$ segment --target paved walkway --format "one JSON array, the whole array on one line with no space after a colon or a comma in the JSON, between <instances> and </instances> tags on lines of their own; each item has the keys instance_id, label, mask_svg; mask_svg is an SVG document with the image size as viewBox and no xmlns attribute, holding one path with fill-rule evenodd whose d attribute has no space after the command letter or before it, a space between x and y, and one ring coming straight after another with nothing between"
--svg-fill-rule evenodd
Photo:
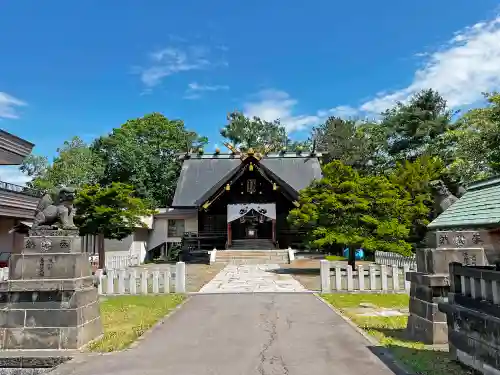
<instances>
[{"instance_id":1,"label":"paved walkway","mask_svg":"<svg viewBox=\"0 0 500 375\"><path fill-rule=\"evenodd\" d=\"M301 284L290 275L285 275L274 272L280 269L280 266L276 264L263 264L261 265L228 265L214 277L211 281L201 288L200 293L244 293L267 292L305 292L306 290Z\"/></svg>"},{"instance_id":2,"label":"paved walkway","mask_svg":"<svg viewBox=\"0 0 500 375\"><path fill-rule=\"evenodd\" d=\"M319 375L339 374L344 375L396 375L372 352L364 338L312 294L293 293L283 294L263 293L259 294L237 294L195 295L178 311L144 339L137 347L123 352L100 356L82 363L62 365L56 375L86 375L90 374L109 375Z\"/></svg>"}]
</instances>

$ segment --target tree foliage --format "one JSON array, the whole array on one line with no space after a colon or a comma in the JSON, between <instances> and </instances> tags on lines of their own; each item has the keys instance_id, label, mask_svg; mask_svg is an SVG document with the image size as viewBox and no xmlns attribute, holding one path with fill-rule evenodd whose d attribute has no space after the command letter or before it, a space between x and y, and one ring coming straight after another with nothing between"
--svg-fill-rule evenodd
<instances>
[{"instance_id":1,"label":"tree foliage","mask_svg":"<svg viewBox=\"0 0 500 375\"><path fill-rule=\"evenodd\" d=\"M145 226L141 219L142 217L151 215L155 212L149 208L145 201L137 197L132 186L126 184L114 182L110 186L104 187L97 185L87 185L77 192L77 198L75 202L76 213L75 222L79 227L81 235L103 235L104 238L120 240L132 234L135 228Z\"/></svg>"},{"instance_id":2,"label":"tree foliage","mask_svg":"<svg viewBox=\"0 0 500 375\"><path fill-rule=\"evenodd\" d=\"M340 161L346 165L352 166L359 170L369 169L375 161L377 151L382 141L380 127L376 128L375 125L365 121L348 120L337 117L329 117L325 122L314 129L312 137L316 142L316 149L327 153L324 158L326 163L336 160Z\"/></svg>"},{"instance_id":3,"label":"tree foliage","mask_svg":"<svg viewBox=\"0 0 500 375\"><path fill-rule=\"evenodd\" d=\"M444 163L437 157L432 157L424 155L411 162L409 161L399 162L396 167L389 176L391 183L401 188L409 195L411 202L409 209L412 213L412 223L410 233L408 237L408 242L415 248L423 243L426 232L426 227L435 216L433 209L434 202L430 182L440 178L443 174Z\"/></svg>"},{"instance_id":4,"label":"tree foliage","mask_svg":"<svg viewBox=\"0 0 500 375\"><path fill-rule=\"evenodd\" d=\"M345 166L341 161L335 161L326 165L323 169L323 178L300 192L300 207L291 211L289 220L294 227L307 230L312 245L321 248L337 245L349 246L355 248L359 246L368 251L382 250L406 254L411 253L411 245L407 242L414 213L411 207L411 197L404 189L392 183L385 176L362 176L350 166Z\"/></svg>"},{"instance_id":5,"label":"tree foliage","mask_svg":"<svg viewBox=\"0 0 500 375\"><path fill-rule=\"evenodd\" d=\"M228 123L221 131L221 135L230 142L238 146L242 150L247 150L252 147L255 150L261 150L266 146L271 150L278 150L285 146L287 139L286 129L281 124L279 118L271 122L263 120L258 117L249 118L245 116L240 112L234 111L227 116Z\"/></svg>"},{"instance_id":6,"label":"tree foliage","mask_svg":"<svg viewBox=\"0 0 500 375\"><path fill-rule=\"evenodd\" d=\"M433 89L419 91L406 103L399 102L393 107L382 113L381 127L384 131L384 135L386 159L386 166L393 167L399 162L416 159L424 154L435 155L439 154L441 139L447 131L453 128L451 120L454 113L448 109L446 100Z\"/></svg>"},{"instance_id":7,"label":"tree foliage","mask_svg":"<svg viewBox=\"0 0 500 375\"><path fill-rule=\"evenodd\" d=\"M95 184L102 178L104 171L104 167L103 160L97 155L93 151L83 140L78 137L74 137L70 140L65 142L61 147L56 150L58 154L50 165L49 165L46 157L31 155L25 160L19 169L34 179L28 183L29 187L45 190L60 186L67 186L80 187L86 184Z\"/></svg>"},{"instance_id":8,"label":"tree foliage","mask_svg":"<svg viewBox=\"0 0 500 375\"><path fill-rule=\"evenodd\" d=\"M446 136L446 140L449 146L449 153L454 157L450 157L451 161L448 166L448 171L452 178L462 185L467 186L472 182L500 173L500 94L494 93L485 95L488 105L484 108L473 109L464 114L457 122L456 128L448 132Z\"/></svg>"},{"instance_id":9,"label":"tree foliage","mask_svg":"<svg viewBox=\"0 0 500 375\"><path fill-rule=\"evenodd\" d=\"M181 165L178 153L200 148L207 143L207 139L185 129L184 124L181 120L170 120L158 113L153 113L142 117L128 121L120 127L114 129L109 135L101 137L94 142L92 150L104 160L105 166L101 184L105 186L115 182L122 182L132 185L137 195L145 199L154 207L166 207L172 202Z\"/></svg>"}]
</instances>

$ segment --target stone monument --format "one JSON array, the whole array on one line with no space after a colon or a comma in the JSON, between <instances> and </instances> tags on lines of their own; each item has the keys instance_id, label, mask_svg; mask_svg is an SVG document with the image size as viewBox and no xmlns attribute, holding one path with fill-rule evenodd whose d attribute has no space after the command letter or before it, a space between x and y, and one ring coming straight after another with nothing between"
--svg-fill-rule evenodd
<instances>
[{"instance_id":1,"label":"stone monument","mask_svg":"<svg viewBox=\"0 0 500 375\"><path fill-rule=\"evenodd\" d=\"M409 309L410 313L407 330L412 339L429 344L445 344L448 340L447 316L438 310L438 303L446 300L450 289L449 272L449 263L457 262L467 265L476 265L480 266L488 264L488 252L495 251L491 245L493 238L490 232L474 230L445 230L429 232L426 241L426 248L417 249L416 254L417 272L408 273L406 277L411 283ZM430 183L433 190L435 204L434 209L437 217L458 200L449 190L441 179ZM463 195L464 191L459 191Z\"/></svg>"},{"instance_id":2,"label":"stone monument","mask_svg":"<svg viewBox=\"0 0 500 375\"><path fill-rule=\"evenodd\" d=\"M408 333L412 339L428 344L444 344L448 342L447 315L439 311L438 303L446 300L450 288L449 273L449 265L452 261L468 265L487 265L488 261L484 247L489 233L481 231L438 231L429 233L427 240L427 248L417 249L416 253L417 271L406 274L407 280L411 282L409 310L410 314L407 327Z\"/></svg>"},{"instance_id":3,"label":"stone monument","mask_svg":"<svg viewBox=\"0 0 500 375\"><path fill-rule=\"evenodd\" d=\"M76 191L71 188L60 188L52 194L42 196L35 213L34 223L25 241L23 251L19 254L12 254L9 265L9 280L0 283L0 302L2 309L0 313L0 350L14 349L59 350L78 349L102 335L98 295L94 282L87 254L83 252L77 227L73 223L74 210L73 205Z\"/></svg>"}]
</instances>

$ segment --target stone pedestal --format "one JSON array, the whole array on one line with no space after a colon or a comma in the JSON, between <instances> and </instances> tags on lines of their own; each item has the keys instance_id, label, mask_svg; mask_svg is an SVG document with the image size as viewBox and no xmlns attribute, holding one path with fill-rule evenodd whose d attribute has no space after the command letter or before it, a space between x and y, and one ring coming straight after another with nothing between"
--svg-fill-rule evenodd
<instances>
[{"instance_id":1,"label":"stone pedestal","mask_svg":"<svg viewBox=\"0 0 500 375\"><path fill-rule=\"evenodd\" d=\"M9 266L9 281L0 283L0 350L21 349L53 350L78 349L102 334L98 296L93 280L87 254L81 252L80 239L76 231L46 231L44 232L32 232L25 240L25 245L21 254L12 254Z\"/></svg>"},{"instance_id":2,"label":"stone pedestal","mask_svg":"<svg viewBox=\"0 0 500 375\"><path fill-rule=\"evenodd\" d=\"M484 242L480 232L466 231L459 231L455 232L433 232L429 234L428 241L429 248L416 250L417 272L408 273L406 277L411 283L409 309L410 315L408 321L407 330L411 338L416 341L420 341L426 344L444 344L448 342L448 331L446 314L439 311L437 303L446 301L450 289L449 274L449 265L452 261L468 265L487 265L488 263L483 246Z\"/></svg>"}]
</instances>

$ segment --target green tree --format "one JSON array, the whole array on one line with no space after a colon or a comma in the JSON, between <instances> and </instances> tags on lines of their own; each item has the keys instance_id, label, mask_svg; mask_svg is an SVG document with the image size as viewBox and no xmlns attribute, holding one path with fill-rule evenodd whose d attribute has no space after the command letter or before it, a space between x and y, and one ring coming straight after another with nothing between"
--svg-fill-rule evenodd
<instances>
[{"instance_id":1,"label":"green tree","mask_svg":"<svg viewBox=\"0 0 500 375\"><path fill-rule=\"evenodd\" d=\"M301 191L299 201L300 207L291 211L288 219L293 227L305 230L310 234L308 240L312 246L322 248L339 245L355 248L361 247L370 252L377 250L394 252L408 255L411 251L412 245L406 241L409 234L413 216L410 195L398 186L393 184L385 176L362 176L350 166L346 166L338 160L323 166L323 179L313 182L311 186Z\"/></svg>"},{"instance_id":2,"label":"green tree","mask_svg":"<svg viewBox=\"0 0 500 375\"><path fill-rule=\"evenodd\" d=\"M471 182L491 176L500 172L500 94L496 93L484 94L488 104L485 108L473 109L464 114L457 122L456 128L447 132L446 136L446 140L449 146L448 149L450 154L448 168L451 179L464 186L468 186Z\"/></svg>"},{"instance_id":3,"label":"green tree","mask_svg":"<svg viewBox=\"0 0 500 375\"><path fill-rule=\"evenodd\" d=\"M425 154L440 155L443 134L454 127L451 120L454 113L448 109L447 104L443 97L430 88L416 94L406 103L399 102L392 108L382 113L381 129L385 132L385 149L388 167L394 167L397 162L402 162L406 160L413 160Z\"/></svg>"},{"instance_id":4,"label":"green tree","mask_svg":"<svg viewBox=\"0 0 500 375\"><path fill-rule=\"evenodd\" d=\"M115 129L108 135L100 138L95 141L92 148L105 162L105 171L100 183L105 186L115 182L120 182L131 184L138 196L146 199L154 207L164 207L169 205L173 198L181 165L178 153L200 148L207 143L207 139L185 129L184 124L181 120L170 120L158 113L154 113L128 121L120 127Z\"/></svg>"},{"instance_id":5,"label":"green tree","mask_svg":"<svg viewBox=\"0 0 500 375\"><path fill-rule=\"evenodd\" d=\"M412 162L406 161L399 163L389 176L391 183L399 187L403 190L408 193L412 203L408 209L411 213L411 229L407 240L415 248L422 244L427 230L426 226L435 216L433 212L433 205L434 201L430 184L431 181L442 178L444 167L443 163L438 157L422 156Z\"/></svg>"},{"instance_id":6,"label":"green tree","mask_svg":"<svg viewBox=\"0 0 500 375\"><path fill-rule=\"evenodd\" d=\"M80 187L86 184L95 184L101 179L104 171L104 165L102 159L97 155L93 151L83 140L78 137L74 137L70 140L65 142L57 151L58 155L53 160L52 164L49 165L46 157L31 155L25 159L19 169L34 179L28 183L29 187L45 190L60 186L69 186Z\"/></svg>"},{"instance_id":7,"label":"green tree","mask_svg":"<svg viewBox=\"0 0 500 375\"><path fill-rule=\"evenodd\" d=\"M155 211L148 208L148 203L136 196L132 186L121 183L112 183L110 186L104 187L97 185L87 185L77 191L77 197L75 201L76 214L75 219L75 223L79 228L81 235L93 235L100 239L99 244L99 256L100 268L104 268L105 262L104 243L103 239L116 239L120 240L132 234L137 227L146 227L141 218L152 215Z\"/></svg>"},{"instance_id":8,"label":"green tree","mask_svg":"<svg viewBox=\"0 0 500 375\"><path fill-rule=\"evenodd\" d=\"M347 120L336 117L329 117L326 121L318 127L313 129L311 138L316 139L316 150L328 152L324 159L326 163L336 160L340 160L343 164L351 166L359 170L364 170L369 169L373 172L372 166L375 161L378 149L384 138L379 126L365 121Z\"/></svg>"},{"instance_id":9,"label":"green tree","mask_svg":"<svg viewBox=\"0 0 500 375\"><path fill-rule=\"evenodd\" d=\"M222 136L233 144L239 147L243 151L252 148L257 151L263 151L264 147L267 147L269 151L276 151L281 149L286 146L288 140L285 127L281 124L279 119L275 120L271 122L263 120L258 117L249 118L245 116L240 112L235 111L229 114L227 118L228 122L226 126L220 132Z\"/></svg>"}]
</instances>

